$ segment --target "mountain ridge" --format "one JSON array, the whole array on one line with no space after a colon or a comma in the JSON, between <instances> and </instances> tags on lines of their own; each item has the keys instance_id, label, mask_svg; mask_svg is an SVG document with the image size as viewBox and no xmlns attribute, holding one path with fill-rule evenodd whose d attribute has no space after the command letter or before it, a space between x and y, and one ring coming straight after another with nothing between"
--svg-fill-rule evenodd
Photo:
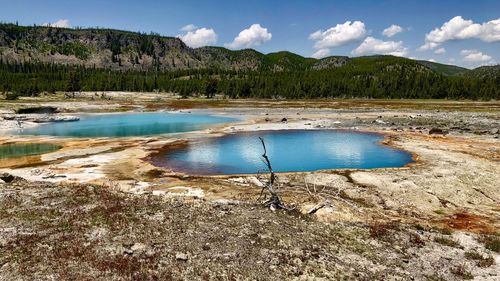
<instances>
[{"instance_id":1,"label":"mountain ridge","mask_svg":"<svg viewBox=\"0 0 500 281\"><path fill-rule=\"evenodd\" d=\"M20 26L6 23L0 25L0 60L11 63L34 62L51 63L69 65L82 65L87 67L106 68L117 70L155 70L162 71L217 68L223 70L248 71L294 71L317 70L328 68L345 66L355 58L343 56L331 56L320 59L306 57L287 51L282 51L265 54L252 49L232 50L223 47L211 46L196 48L189 48L181 39L152 33L148 34L130 31L105 28L87 28L77 29L40 26ZM461 67L405 58L400 58L409 62L415 62L433 71L448 76L465 75L473 70ZM391 56L369 56L384 59Z\"/></svg>"}]
</instances>

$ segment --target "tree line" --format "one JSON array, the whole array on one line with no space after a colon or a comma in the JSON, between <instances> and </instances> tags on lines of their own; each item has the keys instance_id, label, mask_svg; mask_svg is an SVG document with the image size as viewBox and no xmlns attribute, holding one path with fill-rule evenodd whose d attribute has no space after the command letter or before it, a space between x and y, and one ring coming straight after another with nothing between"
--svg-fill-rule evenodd
<instances>
[{"instance_id":1,"label":"tree line","mask_svg":"<svg viewBox=\"0 0 500 281\"><path fill-rule=\"evenodd\" d=\"M339 67L319 70L305 70L276 72L270 71L247 71L221 70L216 68L195 70L157 71L115 70L45 63L22 63L12 64L0 60L0 92L6 93L8 98L15 98L19 96L35 96L43 92L54 93L58 91L127 91L148 92L157 91L178 93L184 97L204 95L210 97L221 95L230 98L302 99L311 98L360 98L417 99L460 99L487 100L500 98L500 75L484 77L447 76L431 71L425 71L412 65L399 64L395 66L379 68L368 66Z\"/></svg>"}]
</instances>

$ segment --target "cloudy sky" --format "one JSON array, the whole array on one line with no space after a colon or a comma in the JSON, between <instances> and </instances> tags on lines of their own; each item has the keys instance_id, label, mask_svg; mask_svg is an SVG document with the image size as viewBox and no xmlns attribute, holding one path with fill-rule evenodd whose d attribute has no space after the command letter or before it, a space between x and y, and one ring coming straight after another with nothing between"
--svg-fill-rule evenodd
<instances>
[{"instance_id":1,"label":"cloudy sky","mask_svg":"<svg viewBox=\"0 0 500 281\"><path fill-rule=\"evenodd\" d=\"M167 36L177 36L194 48L209 45L224 46L231 49L253 48L265 53L283 50L291 51L307 57L323 57L331 55L361 56L375 54L387 54L429 60L468 67L500 63L500 0L438 0L362 0L354 1L266 0L240 1L236 0L200 1L153 1L149 0L135 1L92 0L80 1L62 0L54 1L0 0L0 22L18 22L23 25L39 24L69 27L105 27L147 32L151 31Z\"/></svg>"}]
</instances>

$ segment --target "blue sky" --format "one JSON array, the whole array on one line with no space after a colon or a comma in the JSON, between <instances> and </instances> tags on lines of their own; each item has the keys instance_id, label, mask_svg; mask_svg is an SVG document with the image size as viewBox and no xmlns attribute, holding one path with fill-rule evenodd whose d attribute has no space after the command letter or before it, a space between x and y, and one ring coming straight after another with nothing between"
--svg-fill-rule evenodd
<instances>
[{"instance_id":1,"label":"blue sky","mask_svg":"<svg viewBox=\"0 0 500 281\"><path fill-rule=\"evenodd\" d=\"M286 50L306 56L344 55L353 56L381 53L423 59L472 67L500 62L500 0L457 1L443 0L405 0L313 1L300 0L248 1L228 0L210 1L125 1L106 1L88 0L84 1L58 0L52 1L0 0L0 20L4 22L18 22L23 25L40 24L51 24L88 27L106 27L136 31L153 32L168 36L180 36L191 46L212 45L224 46L235 49L250 47L265 53ZM392 25L398 25L392 30L400 32L390 37L381 33Z\"/></svg>"}]
</instances>

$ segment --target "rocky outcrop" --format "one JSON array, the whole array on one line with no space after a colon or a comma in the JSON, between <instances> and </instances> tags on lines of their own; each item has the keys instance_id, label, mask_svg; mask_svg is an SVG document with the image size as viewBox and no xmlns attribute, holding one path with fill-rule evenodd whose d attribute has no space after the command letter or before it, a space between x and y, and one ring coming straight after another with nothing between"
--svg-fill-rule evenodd
<instances>
[{"instance_id":1,"label":"rocky outcrop","mask_svg":"<svg viewBox=\"0 0 500 281\"><path fill-rule=\"evenodd\" d=\"M321 60L320 60L314 64L312 68L316 70L318 70L335 67L340 67L345 65L349 62L350 58L343 56L331 56L333 57L328 57Z\"/></svg>"},{"instance_id":2,"label":"rocky outcrop","mask_svg":"<svg viewBox=\"0 0 500 281\"><path fill-rule=\"evenodd\" d=\"M215 68L225 70L248 70L252 71L269 70L277 72L292 70L322 69L343 66L349 61L348 57L330 57L320 60L305 57L286 51L267 54L263 54L252 49L236 50L231 50L221 47L211 47L191 48L178 38L161 36L157 34L147 34L109 29L74 29L39 26L19 26L11 24L0 24L0 60L12 63L31 62L40 62L124 70L177 70Z\"/></svg>"}]
</instances>

